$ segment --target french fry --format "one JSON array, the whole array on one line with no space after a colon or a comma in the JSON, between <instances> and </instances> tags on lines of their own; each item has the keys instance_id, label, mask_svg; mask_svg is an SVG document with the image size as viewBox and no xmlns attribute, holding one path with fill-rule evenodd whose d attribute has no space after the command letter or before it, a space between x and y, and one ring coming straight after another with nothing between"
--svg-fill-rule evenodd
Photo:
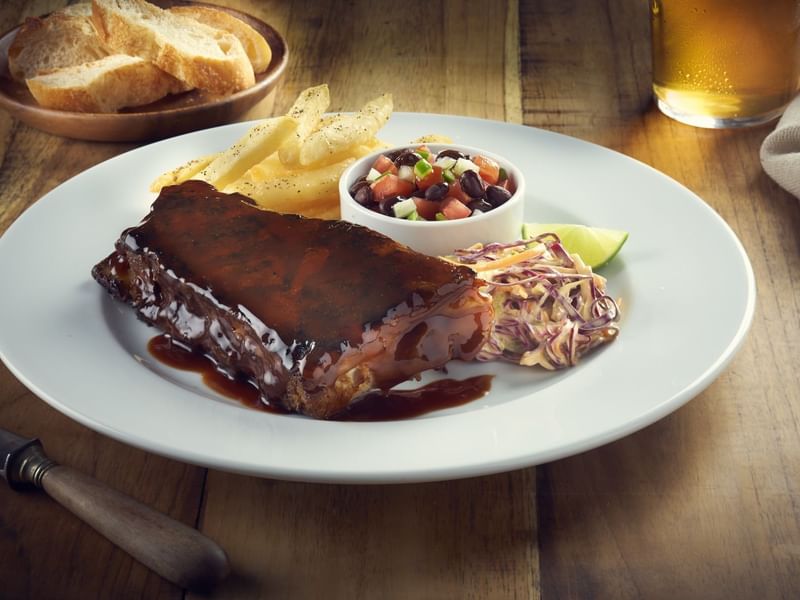
<instances>
[{"instance_id":1,"label":"french fry","mask_svg":"<svg viewBox=\"0 0 800 600\"><path fill-rule=\"evenodd\" d=\"M316 128L316 129L320 129L326 127L327 127L337 119L338 119L340 115L338 112L333 114L327 114L322 116Z\"/></svg>"},{"instance_id":2,"label":"french fry","mask_svg":"<svg viewBox=\"0 0 800 600\"><path fill-rule=\"evenodd\" d=\"M150 186L156 193L165 185L176 184L191 179L204 180L224 192L238 192L250 197L261 207L281 212L328 219L339 218L338 181L344 170L356 160L380 148L389 147L374 136L388 119L392 110L392 97L388 93L368 102L358 113L325 115L330 99L328 86L324 84L303 90L286 115L263 120L250 129L247 134L223 152L198 158L161 175Z\"/></svg>"},{"instance_id":3,"label":"french fry","mask_svg":"<svg viewBox=\"0 0 800 600\"><path fill-rule=\"evenodd\" d=\"M271 204L268 208L260 204L258 205L262 208L267 208L276 212L299 214L306 217L327 218L331 218L330 215L339 213L339 208L340 200L338 195L325 195L327 196L317 198L314 202L308 202L299 206L289 200Z\"/></svg>"},{"instance_id":4,"label":"french fry","mask_svg":"<svg viewBox=\"0 0 800 600\"><path fill-rule=\"evenodd\" d=\"M161 175L151 183L150 191L158 193L162 187L169 185L176 185L192 178L205 168L213 161L217 154L215 153L191 160L173 170Z\"/></svg>"},{"instance_id":5,"label":"french fry","mask_svg":"<svg viewBox=\"0 0 800 600\"><path fill-rule=\"evenodd\" d=\"M250 168L247 172L241 179L256 181L263 181L279 177L287 173L287 169L280 160L277 153L274 153L259 163Z\"/></svg>"},{"instance_id":6,"label":"french fry","mask_svg":"<svg viewBox=\"0 0 800 600\"><path fill-rule=\"evenodd\" d=\"M349 158L360 158L370 153L382 148L387 148L391 146L373 137L362 144L358 144L344 148L341 152L329 155L324 159L314 164L311 168L316 168L342 162Z\"/></svg>"},{"instance_id":7,"label":"french fry","mask_svg":"<svg viewBox=\"0 0 800 600\"><path fill-rule=\"evenodd\" d=\"M241 177L253 166L277 151L281 144L296 131L298 123L295 118L286 115L263 120L254 126L238 141L226 150L218 155L211 163L200 172L196 178L201 179L221 189L230 184Z\"/></svg>"},{"instance_id":8,"label":"french fry","mask_svg":"<svg viewBox=\"0 0 800 600\"><path fill-rule=\"evenodd\" d=\"M330 103L330 95L327 83L319 86L312 87L305 90L300 94L287 114L297 120L298 126L294 134L289 137L279 149L279 157L282 164L288 167L294 167L299 166L299 155L302 144L318 126L323 115Z\"/></svg>"},{"instance_id":9,"label":"french fry","mask_svg":"<svg viewBox=\"0 0 800 600\"><path fill-rule=\"evenodd\" d=\"M274 154L252 167L243 177L252 181L265 181L272 178L279 178L289 173L302 171L302 167L295 169L287 169L279 159L277 154ZM331 165L335 163L342 164L348 159L353 158L357 159L362 157L381 148L387 148L389 145L375 138L371 138L367 143L346 148L342 153L332 156L323 163L315 166L315 168Z\"/></svg>"},{"instance_id":10,"label":"french fry","mask_svg":"<svg viewBox=\"0 0 800 600\"><path fill-rule=\"evenodd\" d=\"M427 134L422 136L421 136L412 141L412 144L441 143L444 144L449 144L453 143L452 138L446 135L438 134Z\"/></svg>"},{"instance_id":11,"label":"french fry","mask_svg":"<svg viewBox=\"0 0 800 600\"><path fill-rule=\"evenodd\" d=\"M222 190L228 193L237 192L246 195L255 201L259 206L280 212L296 212L304 215L302 211L326 200L338 199L338 183L341 173L356 159L350 158L341 162L315 169L291 171L279 177L261 181L255 181L245 178L234 181Z\"/></svg>"},{"instance_id":12,"label":"french fry","mask_svg":"<svg viewBox=\"0 0 800 600\"><path fill-rule=\"evenodd\" d=\"M253 199L256 205L260 208L286 214L297 214L305 216L313 216L326 207L338 207L339 201L338 195L317 196L312 200L296 201L292 198L279 194L273 194L265 193L262 187L261 193L253 193L253 188L243 183L238 185L240 189L236 190L229 188L223 191L230 193L237 191Z\"/></svg>"},{"instance_id":13,"label":"french fry","mask_svg":"<svg viewBox=\"0 0 800 600\"><path fill-rule=\"evenodd\" d=\"M303 216L322 219L331 220L339 219L341 215L338 198L336 202L329 204L324 204L310 208L305 211Z\"/></svg>"},{"instance_id":14,"label":"french fry","mask_svg":"<svg viewBox=\"0 0 800 600\"><path fill-rule=\"evenodd\" d=\"M308 136L300 148L299 159L299 165L306 167L325 162L331 157L342 153L349 147L365 143L375 136L377 132L388 120L393 108L392 96L387 93L367 103L358 113L336 115Z\"/></svg>"}]
</instances>

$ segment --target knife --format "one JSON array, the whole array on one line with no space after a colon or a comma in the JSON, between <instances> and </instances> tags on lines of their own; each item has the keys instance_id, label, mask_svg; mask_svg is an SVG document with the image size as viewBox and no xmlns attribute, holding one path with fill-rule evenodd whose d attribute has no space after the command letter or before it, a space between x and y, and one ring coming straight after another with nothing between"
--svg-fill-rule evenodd
<instances>
[{"instance_id":1,"label":"knife","mask_svg":"<svg viewBox=\"0 0 800 600\"><path fill-rule=\"evenodd\" d=\"M41 488L52 498L133 557L166 579L186 589L207 589L223 579L230 571L227 554L214 541L188 526L148 507L84 474L55 462L45 455L41 442L37 439L26 439L0 428L0 474L14 490Z\"/></svg>"}]
</instances>

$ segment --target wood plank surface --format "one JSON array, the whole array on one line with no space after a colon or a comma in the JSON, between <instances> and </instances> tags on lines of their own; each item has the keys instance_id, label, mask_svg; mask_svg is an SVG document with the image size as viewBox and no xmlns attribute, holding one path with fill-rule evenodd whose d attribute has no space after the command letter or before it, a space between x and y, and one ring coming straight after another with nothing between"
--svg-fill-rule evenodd
<instances>
[{"instance_id":1,"label":"wood plank surface","mask_svg":"<svg viewBox=\"0 0 800 600\"><path fill-rule=\"evenodd\" d=\"M235 573L221 587L207 594L187 594L152 574L40 493L18 494L0 486L0 598L547 598L796 598L800 589L800 376L796 367L800 349L800 202L777 187L761 170L757 152L771 125L736 131L712 131L683 126L659 114L650 98L650 47L647 3L631 1L543 0L493 2L442 0L405 2L216 0L265 19L286 36L292 57L281 85L247 115L256 118L285 111L300 90L325 81L331 86L332 110L352 110L381 91L392 91L396 110L458 114L522 123L563 133L615 149L659 169L700 195L725 219L741 239L753 263L759 294L754 324L741 352L707 390L674 414L633 435L599 449L535 468L454 482L389 486L318 485L264 480L190 466L123 445L73 422L35 397L0 365L0 426L42 439L49 454L212 536L229 552ZM43 194L85 169L134 146L66 140L38 132L0 113L0 233ZM0 3L0 26L7 30L25 18L65 5L65 0L13 0ZM676 231L676 243L692 243Z\"/></svg>"},{"instance_id":2,"label":"wood plank surface","mask_svg":"<svg viewBox=\"0 0 800 600\"><path fill-rule=\"evenodd\" d=\"M595 451L537 468L537 499L543 598L795 598L800 591L800 447L798 436L800 381L797 368L800 327L800 204L763 174L757 152L772 125L743 130L714 131L687 127L661 115L650 99L649 25L647 3L548 0L526 3L520 12L523 122L568 134L621 151L670 175L704 198L736 231L753 263L759 291L753 328L742 350L718 380L685 407L643 431ZM693 243L675 232L676 243Z\"/></svg>"}]
</instances>

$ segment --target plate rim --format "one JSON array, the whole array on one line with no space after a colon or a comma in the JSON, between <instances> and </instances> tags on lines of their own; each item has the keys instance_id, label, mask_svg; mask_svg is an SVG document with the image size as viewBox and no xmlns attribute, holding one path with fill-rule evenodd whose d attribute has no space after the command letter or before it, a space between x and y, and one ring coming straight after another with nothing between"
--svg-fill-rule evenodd
<instances>
[{"instance_id":1,"label":"plate rim","mask_svg":"<svg viewBox=\"0 0 800 600\"><path fill-rule=\"evenodd\" d=\"M360 472L350 469L320 473L312 468L305 470L293 466L284 469L270 466L268 471L241 464L235 465L218 457L211 458L201 453L182 452L178 456L171 447L163 444L145 443L125 432L95 421L50 397L34 382L29 379L7 360L3 345L0 343L0 357L14 375L36 395L61 412L90 428L137 447L193 464L251 475L288 480L345 483L395 483L445 480L484 475L526 467L576 454L608 443L637 431L676 410L708 387L729 364L744 341L752 323L756 300L755 278L750 260L741 242L727 222L696 194L672 178L643 162L614 150L556 132L497 121L461 116L395 112L393 118L415 118L418 114L427 117L486 122L494 126L519 127L546 134L565 138L609 152L671 182L712 214L727 236L732 240L744 267L747 297L742 317L723 351L703 372L680 391L643 411L634 419L574 443L545 451L534 451L501 460L490 461L479 464L435 466L425 469L416 468L409 471ZM114 157L92 168L101 168L106 163L146 149L148 145ZM29 209L44 205L37 201L9 227L9 231L20 221L26 218ZM183 137L208 134L211 129L187 133ZM226 128L245 127L245 123L220 126ZM56 193L60 186L45 196ZM0 248L5 237L5 233L0 239Z\"/></svg>"}]
</instances>

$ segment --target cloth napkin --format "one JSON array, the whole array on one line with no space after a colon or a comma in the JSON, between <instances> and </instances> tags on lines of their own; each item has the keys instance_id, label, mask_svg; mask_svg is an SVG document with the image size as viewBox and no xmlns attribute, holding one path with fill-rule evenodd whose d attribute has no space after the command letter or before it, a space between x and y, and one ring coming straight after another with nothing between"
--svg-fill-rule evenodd
<instances>
[{"instance_id":1,"label":"cloth napkin","mask_svg":"<svg viewBox=\"0 0 800 600\"><path fill-rule=\"evenodd\" d=\"M760 149L760 157L762 165L767 174L783 188L800 199L800 96L797 96L788 106L773 132L766 137Z\"/></svg>"}]
</instances>

